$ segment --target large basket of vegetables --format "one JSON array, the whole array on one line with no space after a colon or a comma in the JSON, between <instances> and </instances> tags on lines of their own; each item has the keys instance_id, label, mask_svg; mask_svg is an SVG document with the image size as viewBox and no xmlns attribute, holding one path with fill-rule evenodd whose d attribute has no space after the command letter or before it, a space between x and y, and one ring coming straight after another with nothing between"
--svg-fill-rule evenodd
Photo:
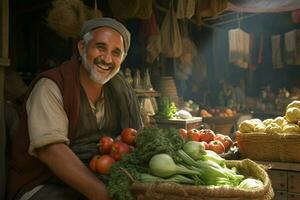
<instances>
[{"instance_id":1,"label":"large basket of vegetables","mask_svg":"<svg viewBox=\"0 0 300 200\"><path fill-rule=\"evenodd\" d=\"M279 116L273 119L266 119L262 121L259 119L252 119L243 121L239 126L239 130L236 135L238 145L241 156L245 158L249 158L257 160L277 161L288 162L300 162L300 142L300 101L293 101L287 106L285 116Z\"/></svg>"},{"instance_id":2,"label":"large basket of vegetables","mask_svg":"<svg viewBox=\"0 0 300 200\"><path fill-rule=\"evenodd\" d=\"M237 187L227 186L216 186L212 185L208 186L198 185L177 184L174 182L160 182L158 181L150 183L146 183L136 182L132 185L132 189L138 200L159 199L170 200L222 200L265 200L273 198L273 190L268 176L265 170L257 164L249 159L247 159L240 161L225 161L228 168L236 167L238 171L246 177L251 177L253 178L244 179L244 182ZM255 188L256 184L255 180L262 180L263 186ZM253 189L248 189L252 187L253 184ZM212 176L209 178L213 178L213 174Z\"/></svg>"},{"instance_id":3,"label":"large basket of vegetables","mask_svg":"<svg viewBox=\"0 0 300 200\"><path fill-rule=\"evenodd\" d=\"M272 199L273 192L268 175L260 166L251 160L235 161L227 161L212 151L206 150L203 143L195 141L187 141L179 136L178 130L172 129L147 128L139 132L136 142L136 147L132 153L123 157L120 161L116 162L111 168L108 186L110 196L116 200L142 200L146 199L183 200L193 199L197 200L204 199L213 200L224 199L228 200L265 199Z\"/></svg>"}]
</instances>

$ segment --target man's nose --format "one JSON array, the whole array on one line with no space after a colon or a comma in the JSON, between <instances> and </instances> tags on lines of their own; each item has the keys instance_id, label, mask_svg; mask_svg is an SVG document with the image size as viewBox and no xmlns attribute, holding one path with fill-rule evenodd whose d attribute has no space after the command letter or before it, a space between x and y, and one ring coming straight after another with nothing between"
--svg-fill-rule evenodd
<instances>
[{"instance_id":1,"label":"man's nose","mask_svg":"<svg viewBox=\"0 0 300 200\"><path fill-rule=\"evenodd\" d=\"M102 58L105 62L106 63L112 63L112 57L110 53L106 52L107 53L103 53Z\"/></svg>"}]
</instances>

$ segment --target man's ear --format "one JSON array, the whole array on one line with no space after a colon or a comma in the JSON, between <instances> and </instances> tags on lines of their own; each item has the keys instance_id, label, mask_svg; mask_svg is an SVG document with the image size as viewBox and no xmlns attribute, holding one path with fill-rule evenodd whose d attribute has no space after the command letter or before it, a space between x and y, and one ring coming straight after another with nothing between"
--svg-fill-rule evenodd
<instances>
[{"instance_id":1,"label":"man's ear","mask_svg":"<svg viewBox=\"0 0 300 200\"><path fill-rule=\"evenodd\" d=\"M78 51L80 56L82 56L84 47L84 43L83 40L79 40L81 41L78 41L77 46Z\"/></svg>"}]
</instances>

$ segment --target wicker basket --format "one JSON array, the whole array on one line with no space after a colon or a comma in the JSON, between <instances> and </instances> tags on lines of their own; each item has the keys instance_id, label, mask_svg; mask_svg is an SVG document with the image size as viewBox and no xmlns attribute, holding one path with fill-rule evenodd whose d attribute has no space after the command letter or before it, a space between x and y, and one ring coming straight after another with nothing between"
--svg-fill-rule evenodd
<instances>
[{"instance_id":1,"label":"wicker basket","mask_svg":"<svg viewBox=\"0 0 300 200\"><path fill-rule=\"evenodd\" d=\"M136 196L137 200L268 200L272 199L274 195L268 175L264 169L254 162L248 159L240 161L226 161L227 166L231 167L235 166L239 171L243 175L261 179L265 185L262 188L258 189L247 190L235 188L226 187L210 186L196 186L182 185L173 183L141 183L137 182L133 183L132 188L132 193Z\"/></svg>"},{"instance_id":2,"label":"wicker basket","mask_svg":"<svg viewBox=\"0 0 300 200\"><path fill-rule=\"evenodd\" d=\"M241 133L237 133L236 138L238 145L239 151L242 158L248 158L256 160L269 161L295 162L300 162L300 134L293 133L289 133L273 134L272 135L264 133L249 133L245 134Z\"/></svg>"}]
</instances>

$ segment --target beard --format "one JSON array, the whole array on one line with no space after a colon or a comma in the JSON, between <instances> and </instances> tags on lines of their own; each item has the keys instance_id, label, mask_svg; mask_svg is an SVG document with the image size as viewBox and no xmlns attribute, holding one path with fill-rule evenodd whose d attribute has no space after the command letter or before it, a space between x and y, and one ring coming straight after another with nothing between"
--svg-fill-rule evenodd
<instances>
[{"instance_id":1,"label":"beard","mask_svg":"<svg viewBox=\"0 0 300 200\"><path fill-rule=\"evenodd\" d=\"M118 73L119 69L112 63L107 63L98 57L99 58L94 59L94 61L92 64L87 61L87 54L85 53L83 53L82 60L82 64L87 71L91 80L100 85L104 85L107 82ZM98 71L97 68L98 66L102 66L106 69L107 67L109 71L110 69L110 72L106 75L105 76ZM93 66L96 65L97 65L97 67Z\"/></svg>"}]
</instances>

